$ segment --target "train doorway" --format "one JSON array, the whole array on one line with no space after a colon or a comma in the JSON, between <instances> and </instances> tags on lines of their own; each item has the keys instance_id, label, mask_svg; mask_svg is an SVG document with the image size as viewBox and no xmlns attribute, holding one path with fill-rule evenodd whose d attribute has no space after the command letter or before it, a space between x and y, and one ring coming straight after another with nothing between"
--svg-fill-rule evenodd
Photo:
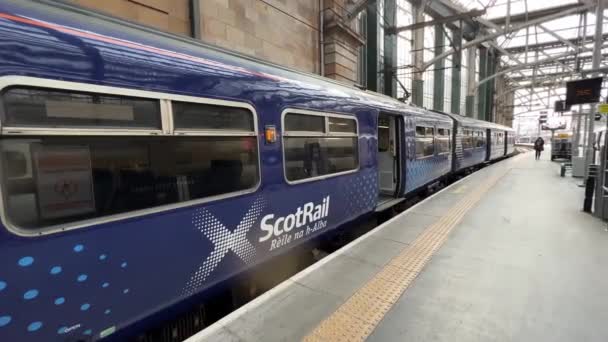
<instances>
[{"instance_id":1,"label":"train doorway","mask_svg":"<svg viewBox=\"0 0 608 342\"><path fill-rule=\"evenodd\" d=\"M378 206L381 207L394 201L398 194L399 176L399 128L399 124L398 117L380 113L378 121L378 152L377 156L378 172L378 179L379 195Z\"/></svg>"}]
</instances>

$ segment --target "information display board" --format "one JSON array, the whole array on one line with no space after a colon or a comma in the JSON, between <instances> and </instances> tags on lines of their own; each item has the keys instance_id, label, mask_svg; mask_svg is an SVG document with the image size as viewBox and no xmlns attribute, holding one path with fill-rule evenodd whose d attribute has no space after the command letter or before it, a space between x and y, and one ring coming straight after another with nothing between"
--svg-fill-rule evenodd
<instances>
[{"instance_id":1,"label":"information display board","mask_svg":"<svg viewBox=\"0 0 608 342\"><path fill-rule=\"evenodd\" d=\"M565 103L567 107L578 104L595 103L600 102L601 87L603 79L601 76L597 78L593 78L567 82L566 86L567 90Z\"/></svg>"}]
</instances>

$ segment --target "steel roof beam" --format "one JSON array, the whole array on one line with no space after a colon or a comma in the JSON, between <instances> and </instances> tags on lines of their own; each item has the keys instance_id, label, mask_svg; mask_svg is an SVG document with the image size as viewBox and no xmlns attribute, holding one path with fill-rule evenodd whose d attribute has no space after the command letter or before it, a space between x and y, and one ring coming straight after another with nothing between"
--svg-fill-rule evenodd
<instances>
[{"instance_id":1,"label":"steel roof beam","mask_svg":"<svg viewBox=\"0 0 608 342\"><path fill-rule=\"evenodd\" d=\"M507 34L508 33L532 26L534 26L547 21L560 18L587 10L593 7L593 5L587 4L585 5L581 5L556 13L515 25L508 28L504 28L472 40L462 45L462 49L465 49ZM454 48L447 51L433 58L424 64L422 72L439 60L451 55L455 52Z\"/></svg>"},{"instance_id":2,"label":"steel roof beam","mask_svg":"<svg viewBox=\"0 0 608 342\"><path fill-rule=\"evenodd\" d=\"M457 15L467 11L467 9L455 4L450 0L435 0L431 1L428 1L425 10L428 14L437 19ZM462 25L463 37L466 39L473 39L479 30L479 24L473 19L464 17L462 21ZM461 28L453 21L446 24L449 28L454 29Z\"/></svg>"},{"instance_id":3,"label":"steel roof beam","mask_svg":"<svg viewBox=\"0 0 608 342\"><path fill-rule=\"evenodd\" d=\"M552 36L566 45L570 47L574 50L578 50L578 46L573 43L569 41L553 31L547 28L544 25L540 24L537 26L547 33Z\"/></svg>"},{"instance_id":4,"label":"steel roof beam","mask_svg":"<svg viewBox=\"0 0 608 342\"><path fill-rule=\"evenodd\" d=\"M501 70L501 71L489 76L478 82L478 86L481 84L493 79L498 76L509 73L522 70L527 69L531 66L536 66L550 61L554 61L560 58L568 56L573 52L569 51L564 53L552 56L551 58L539 59L533 62L524 63L523 65L517 65ZM586 49L581 49L581 51L591 51L594 49L588 48L584 48Z\"/></svg>"},{"instance_id":5,"label":"steel roof beam","mask_svg":"<svg viewBox=\"0 0 608 342\"><path fill-rule=\"evenodd\" d=\"M511 24L515 24L521 22L528 21L558 13L575 8L577 8L581 5L578 2L570 4L542 9L540 10L514 15L490 19L491 22L497 25L502 26L506 24L508 20ZM585 9L581 9L580 11L585 11Z\"/></svg>"},{"instance_id":6,"label":"steel roof beam","mask_svg":"<svg viewBox=\"0 0 608 342\"><path fill-rule=\"evenodd\" d=\"M541 43L528 45L528 50L541 49L548 49L562 47L567 44L559 40L554 40L556 41L552 41ZM526 48L524 45L506 48L507 51L511 53L524 53ZM569 43L576 44L581 44L581 37L566 39ZM589 36L585 38L584 44L594 43L594 36ZM602 40L608 40L608 33L602 35Z\"/></svg>"},{"instance_id":7,"label":"steel roof beam","mask_svg":"<svg viewBox=\"0 0 608 342\"><path fill-rule=\"evenodd\" d=\"M466 12L447 16L432 20L399 27L389 27L385 30L387 34L397 34L403 31L411 30L415 30L422 27L433 26L433 25L449 23L454 21L463 19L470 18L478 17L485 14L486 10L475 10L477 9Z\"/></svg>"},{"instance_id":8,"label":"steel roof beam","mask_svg":"<svg viewBox=\"0 0 608 342\"><path fill-rule=\"evenodd\" d=\"M584 75L596 72L605 73L608 71L608 68L599 68L597 69L592 69L582 70L578 72L564 72L546 73L547 78L554 78L558 77L561 78L569 76L573 76ZM517 82L526 81L530 79L530 77L509 77L509 81ZM546 79L540 79L540 81L544 81Z\"/></svg>"}]
</instances>

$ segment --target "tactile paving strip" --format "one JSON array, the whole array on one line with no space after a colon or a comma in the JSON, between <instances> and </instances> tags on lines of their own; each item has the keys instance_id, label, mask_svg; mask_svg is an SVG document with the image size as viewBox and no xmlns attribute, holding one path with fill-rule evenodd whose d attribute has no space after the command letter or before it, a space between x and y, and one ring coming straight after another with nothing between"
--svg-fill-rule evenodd
<instances>
[{"instance_id":1,"label":"tactile paving strip","mask_svg":"<svg viewBox=\"0 0 608 342\"><path fill-rule=\"evenodd\" d=\"M320 341L326 342L333 341L364 341L372 332L386 314L410 285L435 253L447 239L450 232L462 219L469 210L474 207L486 192L498 182L510 169L500 169L491 175L480 185L471 191L461 200L446 212L444 216L424 230L411 245L405 248L397 255L380 271L336 310L303 339L305 342Z\"/></svg>"}]
</instances>

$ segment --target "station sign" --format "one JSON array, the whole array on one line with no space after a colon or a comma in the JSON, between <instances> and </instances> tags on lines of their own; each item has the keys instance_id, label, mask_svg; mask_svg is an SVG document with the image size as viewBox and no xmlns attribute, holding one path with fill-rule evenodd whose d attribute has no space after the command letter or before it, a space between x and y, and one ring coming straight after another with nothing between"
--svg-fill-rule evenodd
<instances>
[{"instance_id":1,"label":"station sign","mask_svg":"<svg viewBox=\"0 0 608 342\"><path fill-rule=\"evenodd\" d=\"M559 101L555 101L554 107L554 111L557 112L565 112L570 110L570 106L566 106L566 104L565 100L561 100Z\"/></svg>"},{"instance_id":2,"label":"station sign","mask_svg":"<svg viewBox=\"0 0 608 342\"><path fill-rule=\"evenodd\" d=\"M599 77L595 78L585 79L568 82L566 84L567 91L566 92L566 99L565 103L566 107L577 104L595 103L599 102L603 77Z\"/></svg>"},{"instance_id":3,"label":"station sign","mask_svg":"<svg viewBox=\"0 0 608 342\"><path fill-rule=\"evenodd\" d=\"M598 104L598 112L602 114L608 114L608 103Z\"/></svg>"}]
</instances>

